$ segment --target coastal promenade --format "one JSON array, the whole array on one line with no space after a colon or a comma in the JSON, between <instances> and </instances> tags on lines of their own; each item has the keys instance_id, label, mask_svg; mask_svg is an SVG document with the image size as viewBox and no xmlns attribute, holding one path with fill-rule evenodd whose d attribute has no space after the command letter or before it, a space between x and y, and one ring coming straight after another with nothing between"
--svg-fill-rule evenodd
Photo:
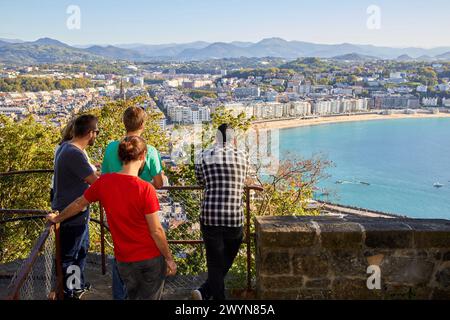
<instances>
[{"instance_id":1,"label":"coastal promenade","mask_svg":"<svg viewBox=\"0 0 450 320\"><path fill-rule=\"evenodd\" d=\"M307 126L326 124L363 121L380 120L410 119L425 118L450 118L450 113L445 113L441 112L436 114L430 113L417 113L411 114L401 113L387 114L373 113L355 114L347 115L347 114L328 116L323 116L311 118L295 119L284 119L276 120L272 119L265 121L255 121L252 128L261 130L270 129L280 129Z\"/></svg>"}]
</instances>

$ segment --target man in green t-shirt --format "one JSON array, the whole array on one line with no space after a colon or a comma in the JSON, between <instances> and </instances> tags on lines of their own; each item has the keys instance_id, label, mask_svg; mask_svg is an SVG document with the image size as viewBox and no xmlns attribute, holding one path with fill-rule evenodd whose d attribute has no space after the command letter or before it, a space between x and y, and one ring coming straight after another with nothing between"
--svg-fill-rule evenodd
<instances>
[{"instance_id":1,"label":"man in green t-shirt","mask_svg":"<svg viewBox=\"0 0 450 320\"><path fill-rule=\"evenodd\" d=\"M163 177L161 159L158 151L153 146L147 145L147 151L146 160L143 168L140 173L139 177L144 180L153 184L156 189L161 188L163 184ZM118 158L118 148L121 141L114 141L109 143L106 149L102 166L102 174L119 172L122 168L122 164ZM127 134L127 136L138 136L138 134Z\"/></svg>"},{"instance_id":2,"label":"man in green t-shirt","mask_svg":"<svg viewBox=\"0 0 450 320\"><path fill-rule=\"evenodd\" d=\"M158 151L152 146L148 145L148 150L144 166L139 176L142 179L153 184L153 185L157 190L163 186L163 175L161 159ZM136 107L130 107L125 110L123 117L123 121L127 132L126 136L141 136L145 127L146 113L142 108ZM105 153L102 166L102 174L118 172L122 170L122 164L118 156L118 148L120 141L113 141L108 144Z\"/></svg>"},{"instance_id":3,"label":"man in green t-shirt","mask_svg":"<svg viewBox=\"0 0 450 320\"><path fill-rule=\"evenodd\" d=\"M153 184L156 190L160 188L164 185L164 175L163 175L161 159L158 151L152 146L148 145L148 149L144 166L141 170L139 176L142 179ZM126 136L141 136L145 128L146 113L142 108L136 107L130 107L125 110L123 117L123 122L127 131ZM122 164L118 155L118 148L121 141L114 141L109 143L105 151L102 166L102 174L121 172L122 168ZM115 261L113 261L112 272L113 284L112 282L113 298L116 300L125 300L127 296L126 288L119 274Z\"/></svg>"}]
</instances>

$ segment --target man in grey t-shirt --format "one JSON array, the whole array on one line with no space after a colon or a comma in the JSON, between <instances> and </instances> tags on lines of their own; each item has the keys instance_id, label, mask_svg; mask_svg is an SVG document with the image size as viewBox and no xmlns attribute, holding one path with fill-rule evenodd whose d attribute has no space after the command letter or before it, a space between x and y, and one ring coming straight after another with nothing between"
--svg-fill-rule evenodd
<instances>
[{"instance_id":1,"label":"man in grey t-shirt","mask_svg":"<svg viewBox=\"0 0 450 320\"><path fill-rule=\"evenodd\" d=\"M86 148L93 145L99 132L97 125L98 119L92 115L82 115L75 120L74 127L74 138L60 146L55 156L54 173L54 198L52 202L52 210L62 211L70 204L81 196L87 188L97 180L97 176L90 164L85 151ZM62 267L64 276L64 294L66 299L79 299L84 292L89 289L89 285L84 281L84 270L89 244L89 231L88 227L89 217L89 208L85 208L82 212L62 223L60 229L60 240ZM75 275L75 278L71 277L75 281L68 281L71 275Z\"/></svg>"}]
</instances>

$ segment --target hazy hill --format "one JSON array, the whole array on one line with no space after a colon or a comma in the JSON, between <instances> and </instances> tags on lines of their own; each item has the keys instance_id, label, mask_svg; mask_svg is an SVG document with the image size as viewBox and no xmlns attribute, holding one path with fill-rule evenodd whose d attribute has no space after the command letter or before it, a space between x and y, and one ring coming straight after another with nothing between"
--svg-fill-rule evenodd
<instances>
[{"instance_id":1,"label":"hazy hill","mask_svg":"<svg viewBox=\"0 0 450 320\"><path fill-rule=\"evenodd\" d=\"M186 61L231 58L251 58L274 57L292 60L304 57L333 58L338 60L363 61L377 59L394 59L406 61L410 59L422 61L429 61L441 59L449 60L450 47L441 47L429 49L417 48L399 48L381 47L370 45L359 45L347 43L337 44L320 44L298 41L289 41L279 38L268 38L255 43L236 41L228 43L222 42L210 43L202 41L180 44L173 43L154 45L148 45L136 43L132 44L110 45L72 46L51 38L42 38L35 41L25 42L18 40L0 39L0 62L21 64L67 62L106 59L137 61L143 61L155 59L180 60Z\"/></svg>"}]
</instances>

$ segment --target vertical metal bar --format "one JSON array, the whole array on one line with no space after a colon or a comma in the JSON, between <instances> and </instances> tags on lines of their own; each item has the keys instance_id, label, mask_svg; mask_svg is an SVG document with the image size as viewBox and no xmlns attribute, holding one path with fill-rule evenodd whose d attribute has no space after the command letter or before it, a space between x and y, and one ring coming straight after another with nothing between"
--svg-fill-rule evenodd
<instances>
[{"instance_id":1,"label":"vertical metal bar","mask_svg":"<svg viewBox=\"0 0 450 320\"><path fill-rule=\"evenodd\" d=\"M105 233L103 208L101 204L101 202L99 206L100 216L100 221L101 241L101 257L102 271L102 275L105 275L106 273L106 264L105 245Z\"/></svg>"},{"instance_id":2,"label":"vertical metal bar","mask_svg":"<svg viewBox=\"0 0 450 320\"><path fill-rule=\"evenodd\" d=\"M58 300L63 300L64 298L64 287L63 280L64 278L63 273L61 256L60 237L60 224L56 224L52 227L54 228L55 236L55 249L56 271L56 282L57 280L56 289L56 296Z\"/></svg>"},{"instance_id":3,"label":"vertical metal bar","mask_svg":"<svg viewBox=\"0 0 450 320\"><path fill-rule=\"evenodd\" d=\"M247 256L247 290L251 290L251 246L250 225L251 221L250 206L250 188L246 187L245 193L246 195L246 234Z\"/></svg>"}]
</instances>

